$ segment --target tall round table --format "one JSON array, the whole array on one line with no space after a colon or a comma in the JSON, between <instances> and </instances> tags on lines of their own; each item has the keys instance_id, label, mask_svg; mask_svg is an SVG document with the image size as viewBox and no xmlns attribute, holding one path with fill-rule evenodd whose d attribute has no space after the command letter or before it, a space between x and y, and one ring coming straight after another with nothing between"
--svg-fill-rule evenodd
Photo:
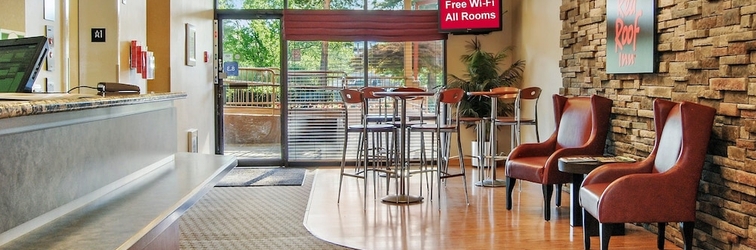
<instances>
[{"instance_id":1,"label":"tall round table","mask_svg":"<svg viewBox=\"0 0 756 250\"><path fill-rule=\"evenodd\" d=\"M492 172L490 179L482 179L474 184L478 186L489 187L502 187L506 186L505 180L496 179L496 171L497 161L505 160L507 156L497 156L497 140L496 131L497 131L495 122L497 118L497 114L496 110L498 110L497 104L500 97L508 95L514 95L519 96L519 89L512 89L514 90L500 91L490 91L468 92L467 95L472 96L483 96L491 98L491 109L489 133L490 147L491 147L490 154L492 155L484 155L489 152L484 149L485 144L482 131L485 129L483 124L484 120L480 121L477 127L478 131L477 135L478 149L479 155L478 161L481 166L481 171L486 167L490 167ZM484 177L482 174L478 176ZM489 164L491 166L485 166Z\"/></svg>"},{"instance_id":2,"label":"tall round table","mask_svg":"<svg viewBox=\"0 0 756 250\"><path fill-rule=\"evenodd\" d=\"M423 201L423 197L410 195L408 182L410 176L408 172L409 168L406 154L409 150L406 150L407 144L406 129L406 123L407 119L406 112L406 100L421 97L433 96L436 92L403 92L399 91L395 92L387 91L389 92L374 92L373 94L378 97L390 97L401 102L401 114L400 142L399 163L400 165L397 169L397 173L399 180L399 186L397 194L382 198L382 201L390 203L414 203Z\"/></svg>"}]
</instances>

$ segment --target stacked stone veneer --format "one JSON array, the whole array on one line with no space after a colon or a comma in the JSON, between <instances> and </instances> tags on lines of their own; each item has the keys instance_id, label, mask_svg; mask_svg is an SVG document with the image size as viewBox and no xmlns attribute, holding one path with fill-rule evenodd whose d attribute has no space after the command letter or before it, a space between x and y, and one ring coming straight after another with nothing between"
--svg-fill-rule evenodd
<instances>
[{"instance_id":1,"label":"stacked stone veneer","mask_svg":"<svg viewBox=\"0 0 756 250\"><path fill-rule=\"evenodd\" d=\"M706 249L756 249L756 28L756 0L657 0L658 74L607 74L605 70L607 37L606 28L606 0L564 0L559 14L563 24L560 40L564 52L560 63L563 78L561 95L585 95L596 94L613 99L612 124L607 150L611 153L644 158L652 150L655 137L653 122L652 101L657 98L695 102L717 108L717 113L699 191L694 247ZM675 223L668 225L666 238L681 246L680 232ZM644 225L655 233L654 225Z\"/></svg>"}]
</instances>

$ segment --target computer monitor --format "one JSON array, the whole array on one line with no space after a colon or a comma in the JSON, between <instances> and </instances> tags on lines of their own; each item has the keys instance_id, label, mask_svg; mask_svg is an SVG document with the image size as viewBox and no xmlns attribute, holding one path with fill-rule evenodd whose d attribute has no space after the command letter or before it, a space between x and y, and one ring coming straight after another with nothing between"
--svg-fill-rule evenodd
<instances>
[{"instance_id":1,"label":"computer monitor","mask_svg":"<svg viewBox=\"0 0 756 250\"><path fill-rule=\"evenodd\" d=\"M42 35L37 37L33 37L14 39L0 40L0 92L8 93L9 92L32 92L32 88L36 78L42 66L42 63L49 49L48 45L47 38Z\"/></svg>"}]
</instances>

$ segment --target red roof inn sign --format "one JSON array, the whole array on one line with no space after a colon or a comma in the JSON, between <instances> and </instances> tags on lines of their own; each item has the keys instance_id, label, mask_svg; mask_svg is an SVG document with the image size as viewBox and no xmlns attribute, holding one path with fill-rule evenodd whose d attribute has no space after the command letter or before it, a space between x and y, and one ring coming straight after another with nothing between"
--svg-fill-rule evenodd
<instances>
[{"instance_id":1,"label":"red roof inn sign","mask_svg":"<svg viewBox=\"0 0 756 250\"><path fill-rule=\"evenodd\" d=\"M626 73L654 73L657 67L656 48L656 13L655 0L607 0L607 30L606 69L607 73L619 74Z\"/></svg>"},{"instance_id":2,"label":"red roof inn sign","mask_svg":"<svg viewBox=\"0 0 756 250\"><path fill-rule=\"evenodd\" d=\"M501 14L501 0L439 0L439 29L441 32L462 33L480 33L494 31L498 31L502 29Z\"/></svg>"}]
</instances>

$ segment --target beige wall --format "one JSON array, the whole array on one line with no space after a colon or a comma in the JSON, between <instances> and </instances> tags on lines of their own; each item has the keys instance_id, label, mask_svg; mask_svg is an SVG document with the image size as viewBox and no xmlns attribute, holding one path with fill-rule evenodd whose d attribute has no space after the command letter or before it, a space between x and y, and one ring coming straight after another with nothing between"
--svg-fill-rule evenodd
<instances>
[{"instance_id":1,"label":"beige wall","mask_svg":"<svg viewBox=\"0 0 756 250\"><path fill-rule=\"evenodd\" d=\"M170 34L166 34L165 39L170 39L170 58L158 58L158 63L168 63L170 67L169 72L159 72L163 74L170 74L170 92L184 92L189 95L185 100L177 101L178 115L178 150L185 152L187 148L186 131L191 128L198 129L199 139L199 153L214 153L214 109L212 61L203 62L203 54L206 50L212 59L213 37L213 1L190 1L172 0L170 7L170 13L166 13L170 20ZM195 66L188 66L184 65L185 43L185 26L186 22L195 26L197 38L196 42L197 60Z\"/></svg>"},{"instance_id":2,"label":"beige wall","mask_svg":"<svg viewBox=\"0 0 756 250\"><path fill-rule=\"evenodd\" d=\"M562 80L559 64L562 52L559 42L559 35L561 31L561 22L559 18L560 0L514 0L502 2L504 12L503 31L478 36L485 51L496 52L509 46L513 46L514 50L509 53L509 59L502 67L507 67L516 60L525 60L526 64L521 87L529 87L534 86L542 88L541 98L538 104L538 115L541 140L545 140L555 129L551 95L559 93ZM464 46L467 42L475 37L471 35L450 35L447 44L447 61L448 73L459 75L464 74L464 66L459 60L460 56L466 53ZM508 128L503 128L499 131L498 150L508 152L510 148L510 136ZM536 142L535 129L531 126L525 126L522 130L522 142ZM473 129L467 129L463 134L463 141L468 141L475 136ZM469 145L463 142L464 152L470 153ZM525 117L533 114L529 109L524 112Z\"/></svg>"},{"instance_id":3,"label":"beige wall","mask_svg":"<svg viewBox=\"0 0 756 250\"><path fill-rule=\"evenodd\" d=\"M114 1L119 8L119 14L117 19L119 35L117 45L120 57L118 62L119 66L119 75L118 82L124 82L139 85L143 93L146 93L147 85L146 87L147 80L143 79L141 75L137 73L136 69L130 69L130 60L131 54L130 49L132 39L147 45L147 27L146 4L146 0L133 0L131 1ZM148 45L146 49L150 49Z\"/></svg>"},{"instance_id":4,"label":"beige wall","mask_svg":"<svg viewBox=\"0 0 756 250\"><path fill-rule=\"evenodd\" d=\"M447 66L447 74L453 74L457 76L463 76L466 72L465 66L460 60L461 56L469 53L465 47L468 42L476 38L480 41L481 46L484 51L495 53L513 45L512 42L511 29L512 15L508 13L503 15L503 26L502 31L493 32L483 35L449 35L447 42L447 56L446 60ZM462 146L464 154L472 154L472 145L470 141L476 140L476 133L474 127L470 127L462 131ZM510 137L508 132L501 132L497 137L499 138L497 146L498 151L508 151L510 146L508 142ZM505 60L501 66L503 68L507 67L516 60L517 56L511 51L507 60ZM502 7L505 12L512 8L510 6L510 1L503 1Z\"/></svg>"},{"instance_id":5,"label":"beige wall","mask_svg":"<svg viewBox=\"0 0 756 250\"><path fill-rule=\"evenodd\" d=\"M25 31L25 1L13 0L0 0L0 17L0 29L19 31Z\"/></svg>"},{"instance_id":6,"label":"beige wall","mask_svg":"<svg viewBox=\"0 0 756 250\"><path fill-rule=\"evenodd\" d=\"M60 28L56 21L46 20L44 18L42 5L44 0L27 0L23 1L13 0L20 2L20 5L26 7L20 12L20 16L25 18L24 27L19 30L25 32L26 37L46 35L46 25L53 25L56 43L60 35ZM60 67L63 62L62 52L64 47L57 44L53 45L53 71L44 70L40 71L34 86L35 91L60 91L59 83L63 72ZM59 0L56 0L56 8L52 9L56 14L56 19L60 18L60 8ZM51 83L52 88L46 88L45 82ZM5 28L1 24L0 28ZM4 3L0 3L4 7Z\"/></svg>"},{"instance_id":7,"label":"beige wall","mask_svg":"<svg viewBox=\"0 0 756 250\"><path fill-rule=\"evenodd\" d=\"M78 81L71 84L75 86L87 86L94 87L100 82L120 82L138 85L142 90L146 89L146 82L135 70L130 68L130 40L137 40L146 43L146 0L118 1L79 0L73 6L78 9L78 48L79 62ZM106 42L91 42L91 28L106 28ZM81 92L94 92L90 90Z\"/></svg>"},{"instance_id":8,"label":"beige wall","mask_svg":"<svg viewBox=\"0 0 756 250\"><path fill-rule=\"evenodd\" d=\"M43 0L25 0L26 6L25 16L27 36L45 35L45 25L55 25L56 44L54 53L56 57L55 71L51 72L42 71L36 83L43 84L45 78L49 78L54 84L52 91L64 91L80 85L94 87L100 81L126 82L139 85L143 93L148 91L147 82L129 66L131 40L138 40L152 51L159 49L163 53L157 55L156 62L160 68L155 73L165 79L157 89L176 92L186 92L189 97L185 100L177 101L178 115L178 134L177 150L185 151L187 147L185 131L190 128L198 128L200 135L200 153L214 153L214 136L213 97L211 64L202 61L202 52L212 52L212 28L213 10L212 1L171 1L170 7L163 7L162 20L155 21L165 24L162 31L158 31L155 49L151 48L147 40L147 0L113 1L85 0L56 0L56 21L43 20L41 9ZM184 26L187 22L195 25L198 37L197 44L198 61L195 67L184 66ZM107 43L91 43L90 30L95 27L107 29ZM83 90L82 93L93 93L93 90ZM166 5L166 1L151 1ZM18 0L0 0L18 3Z\"/></svg>"},{"instance_id":9,"label":"beige wall","mask_svg":"<svg viewBox=\"0 0 756 250\"><path fill-rule=\"evenodd\" d=\"M561 69L559 65L563 50L560 46L560 36L562 24L559 15L562 0L512 0L510 13L514 20L511 23L513 43L516 48L516 58L526 60L526 65L523 80L522 87L536 86L543 90L538 105L539 132L542 141L549 137L555 128L552 95L558 94L562 83ZM522 128L522 138L523 142L535 141L534 129L530 125ZM524 115L529 116L532 112L526 108Z\"/></svg>"},{"instance_id":10,"label":"beige wall","mask_svg":"<svg viewBox=\"0 0 756 250\"><path fill-rule=\"evenodd\" d=\"M118 4L114 1L105 1L79 0L77 5L71 6L78 9L78 17L79 23L78 29L79 49L79 71L78 73L79 83L73 83L73 86L88 86L95 87L97 83L102 81L113 82L117 82L118 78L120 55L118 44L119 29L118 16ZM91 42L91 28L102 28L106 29L106 42ZM88 90L82 92L91 93L94 91Z\"/></svg>"}]
</instances>

